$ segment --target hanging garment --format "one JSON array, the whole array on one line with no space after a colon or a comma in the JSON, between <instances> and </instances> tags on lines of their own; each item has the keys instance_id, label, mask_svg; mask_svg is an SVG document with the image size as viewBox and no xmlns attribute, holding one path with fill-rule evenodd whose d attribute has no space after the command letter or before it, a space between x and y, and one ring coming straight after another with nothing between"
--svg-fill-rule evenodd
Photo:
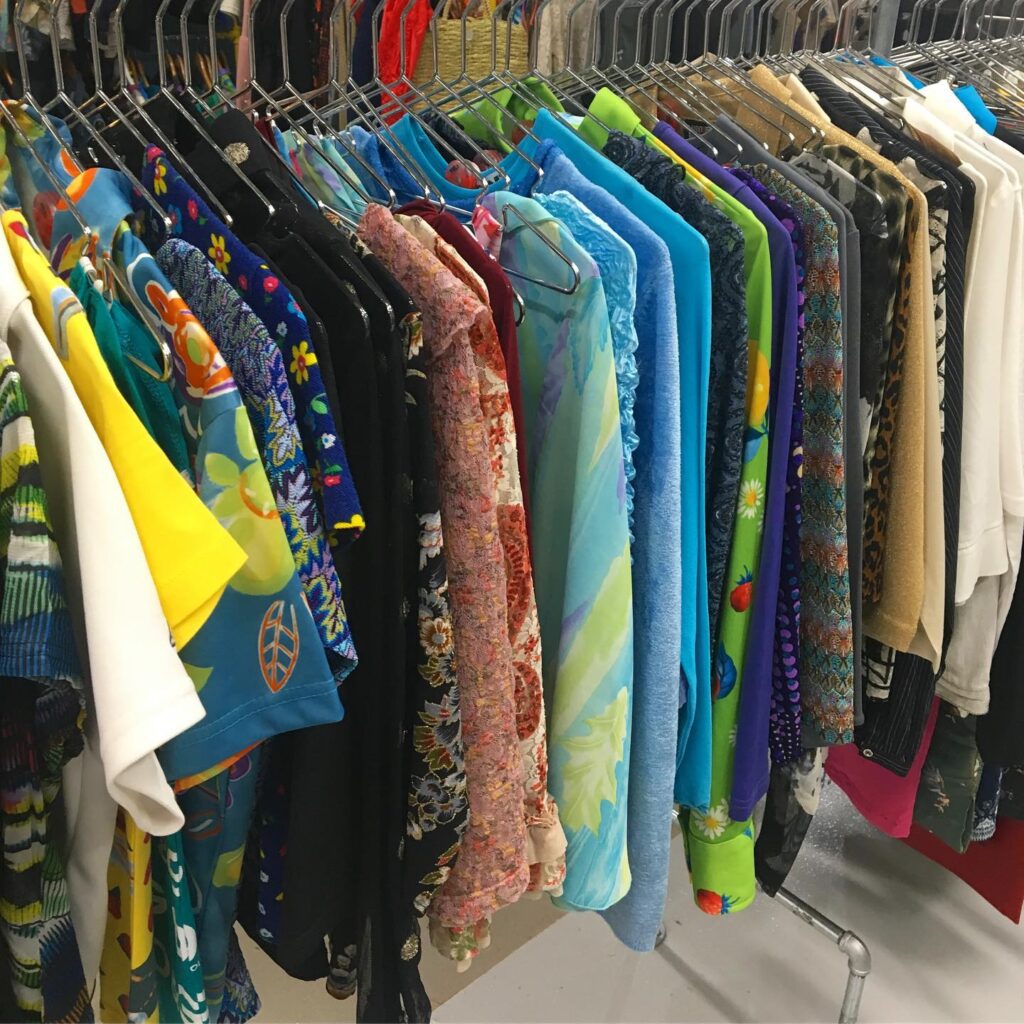
<instances>
[{"instance_id":1,"label":"hanging garment","mask_svg":"<svg viewBox=\"0 0 1024 1024\"><path fill-rule=\"evenodd\" d=\"M535 201L500 192L486 198L483 206L500 223L506 206L516 211L501 239L500 263L521 286L526 313L519 337L534 512L535 582L544 648L544 685L549 727L550 784L568 839L566 882L561 900L571 907L603 909L622 897L630 883L626 846L632 669L632 597L628 525L621 481L623 472L621 432L610 325L598 268L566 227ZM547 232L580 270L580 287L571 296L553 292L533 281L565 282L567 267L523 221ZM594 656L595 629L603 634L596 662ZM581 315L565 321L568 308L578 309Z\"/></svg>"},{"instance_id":2,"label":"hanging garment","mask_svg":"<svg viewBox=\"0 0 1024 1024\"><path fill-rule=\"evenodd\" d=\"M158 264L202 323L215 336L245 404L261 458L310 608L314 614L324 647L338 656L336 675L342 679L356 664L356 653L347 620L339 580L327 542L301 440L294 403L283 358L261 322L202 253L180 239L171 239L157 253Z\"/></svg>"},{"instance_id":3,"label":"hanging garment","mask_svg":"<svg viewBox=\"0 0 1024 1024\"><path fill-rule=\"evenodd\" d=\"M482 405L488 429L489 453L497 487L498 528L506 566L508 625L515 677L517 730L524 769L523 781L529 863L531 875L528 891L561 894L565 872L565 836L558 819L557 807L547 790L548 763L542 682L542 649L525 517L517 474L519 461L513 448L515 436L504 366L493 320L472 336ZM398 215L397 221L485 303L487 299L486 288L455 252L424 222Z\"/></svg>"},{"instance_id":4,"label":"hanging garment","mask_svg":"<svg viewBox=\"0 0 1024 1024\"><path fill-rule=\"evenodd\" d=\"M67 873L72 918L86 980L97 976L105 922L107 861L115 824L116 800L153 831L170 832L180 827L183 818L155 755L162 742L203 718L203 707L168 638L167 620L129 507L110 462L43 326L31 314L29 289L23 285L7 239L0 246L0 274L5 283L4 334L18 365L23 368L28 403L37 411L33 422L39 441L49 455L41 464L42 483L49 498L68 583L68 600L77 638L88 657L90 680L85 751L64 769ZM12 213L6 231L21 230L17 240L28 245L24 222ZM110 632L125 620L133 623L131 644ZM174 508L181 527L191 514L189 503ZM38 273L34 279L41 292L48 279ZM148 680L147 688L136 685L142 672ZM233 558L234 545L228 537L227 558ZM111 573L116 570L117 587L111 588ZM169 490L163 496L173 501L176 492ZM44 309L51 305L48 286ZM88 525L89 539L79 534ZM89 610L104 608L102 617Z\"/></svg>"},{"instance_id":5,"label":"hanging garment","mask_svg":"<svg viewBox=\"0 0 1024 1024\"><path fill-rule=\"evenodd\" d=\"M310 346L305 320L291 296L285 294L279 279L247 252L155 148L149 151L142 181L178 226L178 235L207 254L218 270L236 286L276 340L290 373L306 450L314 454L327 530L339 532L339 541L356 539L364 525L342 444L327 405L316 355Z\"/></svg>"},{"instance_id":6,"label":"hanging garment","mask_svg":"<svg viewBox=\"0 0 1024 1024\"><path fill-rule=\"evenodd\" d=\"M515 901L528 884L525 825L521 811L521 758L515 738L512 664L505 612L506 579L498 532L493 472L487 453L486 434L470 337L480 326L487 309L432 256L404 232L383 207L370 206L361 223L360 237L396 276L424 312L424 344L432 357L428 372L442 499L442 523L445 531L451 589L471 818L452 872L431 904L432 937L456 961L474 955L473 926L499 907Z\"/></svg>"},{"instance_id":7,"label":"hanging garment","mask_svg":"<svg viewBox=\"0 0 1024 1024\"><path fill-rule=\"evenodd\" d=\"M11 1014L27 1020L92 1020L89 998L73 923L63 853L58 843L62 768L82 752L84 695L81 669L72 634L72 623L65 597L64 572L51 521L25 391L6 341L0 341L0 423L3 427L0 451L6 469L0 493L0 534L6 554L0 615L0 669L4 678L4 696L0 710L0 844L3 850L3 869L0 873L0 939L3 943L13 999Z\"/></svg>"},{"instance_id":8,"label":"hanging garment","mask_svg":"<svg viewBox=\"0 0 1024 1024\"><path fill-rule=\"evenodd\" d=\"M747 171L737 167L732 173L752 191L754 195L790 234L792 246L796 304L785 303L775 306L778 316L782 310L792 310L796 344L794 393L791 416L781 556L776 612L769 722L769 745L774 765L792 763L801 757L801 714L800 653L802 555L800 551L802 516L804 374L804 347L806 315L806 272L805 233L803 220L796 210ZM734 805L736 802L738 770L734 778ZM790 329L785 322L777 331ZM746 749L738 748L738 757ZM737 743L743 733L738 730ZM750 745L756 753L757 743Z\"/></svg>"}]
</instances>

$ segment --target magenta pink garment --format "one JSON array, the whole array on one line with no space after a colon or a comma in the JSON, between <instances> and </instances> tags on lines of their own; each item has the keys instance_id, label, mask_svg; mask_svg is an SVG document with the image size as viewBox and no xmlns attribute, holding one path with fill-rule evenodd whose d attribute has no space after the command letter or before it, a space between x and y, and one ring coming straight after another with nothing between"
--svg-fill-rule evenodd
<instances>
[{"instance_id":1,"label":"magenta pink garment","mask_svg":"<svg viewBox=\"0 0 1024 1024\"><path fill-rule=\"evenodd\" d=\"M934 698L920 747L906 776L901 777L862 756L854 743L832 748L825 763L825 772L846 794L865 819L894 838L906 838L910 833L916 796L924 763L936 724L939 699Z\"/></svg>"}]
</instances>

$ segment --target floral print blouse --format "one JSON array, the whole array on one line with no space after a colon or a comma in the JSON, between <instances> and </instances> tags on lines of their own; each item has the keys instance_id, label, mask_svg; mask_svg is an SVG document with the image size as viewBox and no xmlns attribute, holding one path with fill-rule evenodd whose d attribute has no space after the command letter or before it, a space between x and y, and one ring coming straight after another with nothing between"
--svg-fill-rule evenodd
<instances>
[{"instance_id":1,"label":"floral print blouse","mask_svg":"<svg viewBox=\"0 0 1024 1024\"><path fill-rule=\"evenodd\" d=\"M621 426L616 385L614 351L603 285L597 265L567 227L535 200L500 191L484 198L483 206L499 224L508 208L517 210L500 239L500 263L516 280L526 312L518 334L530 476L531 520L536 595L543 641L543 669L549 728L550 784L567 838L567 871L561 903L579 909L605 909L623 898L631 883L627 845L633 681L633 600L631 554L625 498ZM566 295L536 282L572 282L565 263L555 252L564 253L580 271L578 289Z\"/></svg>"},{"instance_id":2,"label":"floral print blouse","mask_svg":"<svg viewBox=\"0 0 1024 1024\"><path fill-rule=\"evenodd\" d=\"M522 489L519 477L517 443L504 359L492 317L487 317L472 338L477 366L482 405L488 428L491 462L497 486L498 526L506 564L509 637L513 653L516 690L517 728L524 765L524 806L527 824L531 877L530 890L561 894L565 871L565 839L554 800L547 792L548 759L541 675L541 641ZM486 305L488 301L485 284L464 262L460 255L422 219L401 217L397 219Z\"/></svg>"},{"instance_id":3,"label":"floral print blouse","mask_svg":"<svg viewBox=\"0 0 1024 1024\"><path fill-rule=\"evenodd\" d=\"M526 829L522 811L522 758L516 736L515 678L507 622L507 580L499 530L496 488L471 337L483 330L487 308L437 260L400 227L386 209L372 203L361 218L358 234L423 309L423 345L427 354L427 377L441 497L441 518L447 555L461 708L470 818L455 865L428 908L432 920L449 929L473 928L495 910L518 899L529 883Z\"/></svg>"}]
</instances>

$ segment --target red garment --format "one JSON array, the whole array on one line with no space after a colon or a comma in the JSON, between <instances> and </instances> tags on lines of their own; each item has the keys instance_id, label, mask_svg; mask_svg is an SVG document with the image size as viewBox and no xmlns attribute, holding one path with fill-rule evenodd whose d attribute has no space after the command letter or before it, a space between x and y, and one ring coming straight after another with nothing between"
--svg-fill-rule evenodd
<instances>
[{"instance_id":1,"label":"red garment","mask_svg":"<svg viewBox=\"0 0 1024 1024\"><path fill-rule=\"evenodd\" d=\"M405 21L405 68L402 67L402 14L408 0L386 0L382 19L378 46L379 80L386 85L395 82L404 74L411 79L434 11L429 0L417 0ZM390 124L400 119L406 111L392 103L393 111L384 115L386 122ZM404 96L410 90L403 82L391 90L395 95ZM385 99L384 110L388 109L388 103Z\"/></svg>"},{"instance_id":2,"label":"red garment","mask_svg":"<svg viewBox=\"0 0 1024 1024\"><path fill-rule=\"evenodd\" d=\"M934 698L920 746L906 776L901 777L862 755L854 743L831 748L825 763L825 772L841 788L864 818L891 837L903 838L910 834L917 791L938 715L939 699Z\"/></svg>"},{"instance_id":3,"label":"red garment","mask_svg":"<svg viewBox=\"0 0 1024 1024\"><path fill-rule=\"evenodd\" d=\"M401 207L397 212L403 214L418 215L428 222L441 237L452 246L466 262L483 280L487 288L489 302L506 366L507 380L517 441L518 459L524 506L529 523L529 503L526 462L527 443L524 418L513 289L508 277L498 262L487 254L476 240L453 215L442 211L426 200L416 200Z\"/></svg>"},{"instance_id":4,"label":"red garment","mask_svg":"<svg viewBox=\"0 0 1024 1024\"><path fill-rule=\"evenodd\" d=\"M971 844L963 854L959 854L939 839L919 826L914 825L908 838L904 840L911 847L960 878L1007 918L1019 925L1024 905L1024 821L999 816L995 836L988 840Z\"/></svg>"}]
</instances>

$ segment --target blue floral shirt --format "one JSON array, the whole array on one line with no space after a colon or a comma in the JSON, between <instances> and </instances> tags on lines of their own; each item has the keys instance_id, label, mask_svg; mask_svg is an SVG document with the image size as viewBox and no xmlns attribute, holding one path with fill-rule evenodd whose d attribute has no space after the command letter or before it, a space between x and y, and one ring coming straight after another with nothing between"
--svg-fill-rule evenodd
<instances>
[{"instance_id":1,"label":"blue floral shirt","mask_svg":"<svg viewBox=\"0 0 1024 1024\"><path fill-rule=\"evenodd\" d=\"M239 292L276 342L287 365L295 401L301 417L299 423L307 456L313 460L327 528L331 533L333 545L356 539L365 525L344 448L331 413L306 318L282 282L213 213L170 164L158 148L149 149L141 179L173 221L172 232L200 250ZM154 234L155 225L150 224L149 236Z\"/></svg>"},{"instance_id":2,"label":"blue floral shirt","mask_svg":"<svg viewBox=\"0 0 1024 1024\"><path fill-rule=\"evenodd\" d=\"M247 408L262 460L308 601L325 647L339 656L342 678L355 666L356 654L344 607L341 586L312 488L312 483L297 424L295 406L282 356L259 319L205 256L182 239L173 238L157 252L157 262L213 336L229 366Z\"/></svg>"}]
</instances>

